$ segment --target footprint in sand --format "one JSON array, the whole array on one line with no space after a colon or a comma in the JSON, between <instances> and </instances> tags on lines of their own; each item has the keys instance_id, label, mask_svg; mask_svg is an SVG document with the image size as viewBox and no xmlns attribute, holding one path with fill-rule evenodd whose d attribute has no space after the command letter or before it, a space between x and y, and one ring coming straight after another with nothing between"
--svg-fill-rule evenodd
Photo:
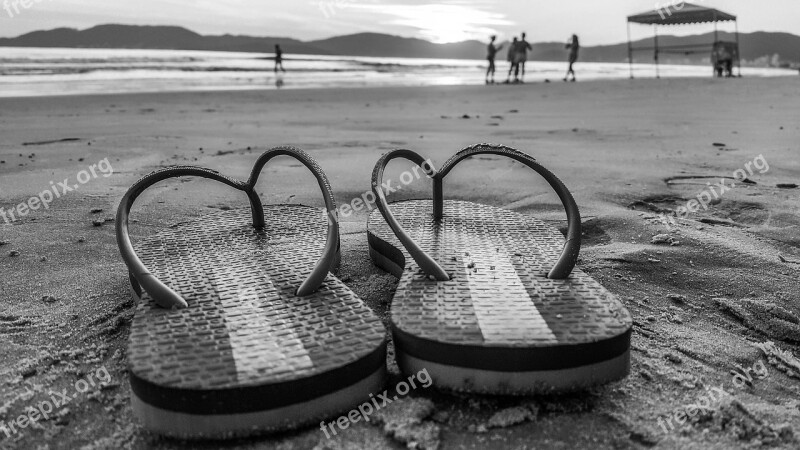
<instances>
[{"instance_id":1,"label":"footprint in sand","mask_svg":"<svg viewBox=\"0 0 800 450\"><path fill-rule=\"evenodd\" d=\"M33 325L32 321L29 319L14 315L0 315L0 334L16 335L24 332Z\"/></svg>"},{"instance_id":2,"label":"footprint in sand","mask_svg":"<svg viewBox=\"0 0 800 450\"><path fill-rule=\"evenodd\" d=\"M737 300L725 298L714 298L715 302L722 310L731 314L740 320L746 327L760 332L773 339L791 342L800 342L800 318L792 312L766 299L743 299Z\"/></svg>"},{"instance_id":3,"label":"footprint in sand","mask_svg":"<svg viewBox=\"0 0 800 450\"><path fill-rule=\"evenodd\" d=\"M582 233L581 242L582 247L586 248L610 243L612 240L611 236L605 231L600 220L600 219L593 217L582 221L581 228ZM567 233L567 226L563 226L558 229L565 237Z\"/></svg>"}]
</instances>

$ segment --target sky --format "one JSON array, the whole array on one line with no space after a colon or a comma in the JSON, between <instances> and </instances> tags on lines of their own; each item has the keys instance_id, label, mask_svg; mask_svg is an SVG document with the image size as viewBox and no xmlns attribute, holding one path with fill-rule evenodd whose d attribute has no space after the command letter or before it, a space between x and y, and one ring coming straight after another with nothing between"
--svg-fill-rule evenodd
<instances>
[{"instance_id":1,"label":"sky","mask_svg":"<svg viewBox=\"0 0 800 450\"><path fill-rule=\"evenodd\" d=\"M471 39L486 40L488 35L496 34L503 40L526 31L531 42L551 41L562 42L576 32L585 46L617 43L626 41L626 16L662 7L680 7L678 0L550 0L440 0L436 1L412 0L126 0L0 0L0 37L10 37L36 30L66 27L82 29L105 23L182 26L202 34L243 34L257 36L292 37L305 41L361 32L377 32L424 39L440 43ZM800 35L800 3L796 0L694 0L695 4L717 8L739 16L739 31L782 31ZM663 27L659 33L680 35L705 33L713 29L710 24ZM638 25L632 28L634 39L652 36L650 27ZM733 31L733 26L726 24L719 29Z\"/></svg>"}]
</instances>

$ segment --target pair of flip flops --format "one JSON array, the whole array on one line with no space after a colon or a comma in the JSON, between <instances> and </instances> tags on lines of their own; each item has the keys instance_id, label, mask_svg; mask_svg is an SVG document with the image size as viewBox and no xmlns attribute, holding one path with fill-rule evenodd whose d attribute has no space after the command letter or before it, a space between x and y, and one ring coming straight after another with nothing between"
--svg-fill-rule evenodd
<instances>
[{"instance_id":1,"label":"pair of flip flops","mask_svg":"<svg viewBox=\"0 0 800 450\"><path fill-rule=\"evenodd\" d=\"M248 182L236 181L211 170L194 167L173 167L157 171L136 182L125 195L117 212L117 239L138 304L129 339L128 361L134 412L146 428L165 435L184 438L223 438L290 429L333 417L366 401L383 387L386 374L386 343L383 322L342 282L329 272L337 268L340 256L336 204L327 178L316 162L302 150L284 147L267 151L257 161ZM573 198L562 182L528 155L506 147L484 144L460 151L438 171L416 153L402 149L384 155L376 164L372 182L378 208L368 219L369 254L377 265L401 278L391 308L391 324L398 364L405 373L427 370L437 388L496 394L526 394L579 389L624 377L628 373L631 317L622 305L598 283L575 267L580 247L580 216ZM532 168L547 180L564 203L569 223L566 243L555 229L532 217L476 203L443 200L443 179L457 163L471 156L488 153L510 157ZM135 200L145 189L165 179L185 176L205 177L245 192L250 202L250 210L222 211L160 233L133 246L128 231L128 217ZM265 163L279 155L294 157L313 173L321 188L327 212L300 205L262 205L254 188ZM381 187L386 163L402 156L421 166L433 180L434 198L389 204Z\"/></svg>"}]
</instances>

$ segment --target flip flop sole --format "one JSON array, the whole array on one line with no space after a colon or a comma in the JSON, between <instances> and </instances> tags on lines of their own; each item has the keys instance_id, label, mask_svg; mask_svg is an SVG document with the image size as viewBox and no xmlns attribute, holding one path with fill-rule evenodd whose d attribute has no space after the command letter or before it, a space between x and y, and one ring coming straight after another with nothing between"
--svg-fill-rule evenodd
<instances>
[{"instance_id":1,"label":"flip flop sole","mask_svg":"<svg viewBox=\"0 0 800 450\"><path fill-rule=\"evenodd\" d=\"M128 351L129 367L135 413L148 429L180 438L224 438L295 428L347 410L364 401L381 386L385 369L385 330L381 322L345 284L329 274L316 293L298 298L294 291L312 269L325 245L327 220L320 209L293 205L265 206L266 228L257 231L250 223L250 211L223 211L163 232L134 246L151 273L189 301L188 308L166 310L134 285L135 294L142 295L132 325Z\"/></svg>"},{"instance_id":2,"label":"flip flop sole","mask_svg":"<svg viewBox=\"0 0 800 450\"><path fill-rule=\"evenodd\" d=\"M370 393L379 392L384 384L386 373L386 367L382 367L371 375L364 379L347 387L309 401L297 403L288 406L250 413L201 415L175 411L156 407L142 399L134 392L132 396L132 405L134 413L142 422L145 428L165 436L178 438L195 437L206 437L224 439L292 429L305 425L313 424L351 409L355 398L366 399Z\"/></svg>"},{"instance_id":3,"label":"flip flop sole","mask_svg":"<svg viewBox=\"0 0 800 450\"><path fill-rule=\"evenodd\" d=\"M564 280L546 278L548 271L558 259L563 245L563 236L547 224L533 217L494 207L461 201L444 201L444 219L438 223L431 218L432 202L427 199L392 203L391 208L401 226L422 249L440 263L452 279L438 282L424 275L378 211L371 213L368 229L371 254L376 264L399 276L400 280L391 308L392 330L399 362L409 370L427 368L438 386L473 392L519 394L574 390L622 378L629 373L629 352L632 321L628 312L605 288L577 268Z\"/></svg>"},{"instance_id":4,"label":"flip flop sole","mask_svg":"<svg viewBox=\"0 0 800 450\"><path fill-rule=\"evenodd\" d=\"M567 392L583 389L621 379L628 375L630 363L630 352L626 351L619 356L597 363L565 369L506 372L469 368L420 359L403 352L398 352L397 360L399 366L404 373L416 373L426 369L434 385L441 389L484 394L516 394L525 395L533 393Z\"/></svg>"}]
</instances>

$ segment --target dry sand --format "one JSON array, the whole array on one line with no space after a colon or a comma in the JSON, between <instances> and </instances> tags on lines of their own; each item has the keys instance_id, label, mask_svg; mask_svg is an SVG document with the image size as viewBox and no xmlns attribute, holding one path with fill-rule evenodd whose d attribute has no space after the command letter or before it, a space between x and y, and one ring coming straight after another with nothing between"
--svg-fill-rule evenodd
<instances>
[{"instance_id":1,"label":"dry sand","mask_svg":"<svg viewBox=\"0 0 800 450\"><path fill-rule=\"evenodd\" d=\"M762 444L790 448L800 439L800 381L788 354L768 359L754 344L769 341L797 355L800 342L800 222L798 190L776 188L778 183L800 183L800 79L784 78L727 80L647 80L513 86L244 92L0 99L0 191L0 206L11 207L68 178L73 185L80 171L107 157L115 173L108 178L99 176L11 225L0 226L0 422L12 420L53 390L72 389L76 382L106 366L113 380L109 386L76 396L58 416L35 424L7 439L0 428L1 448L146 448L404 448L555 448L745 448ZM117 253L112 218L124 190L142 175L168 164L198 164L244 179L260 151L281 143L307 149L328 173L340 204L367 192L373 164L381 153L397 147L412 148L440 164L461 147L484 141L506 144L530 153L564 180L581 206L586 231L580 266L622 299L635 318L631 375L625 380L587 392L565 396L494 398L420 390L370 424L360 423L329 440L315 427L283 435L232 443L187 444L150 437L135 425L131 413L124 355L132 309L125 267ZM446 184L446 195L538 214L559 227L566 224L556 196L522 166L494 158L480 158L464 164ZM134 216L134 239L217 208L246 206L245 199L205 181L174 181L141 198ZM396 280L370 264L365 231L366 211L343 219L343 263L339 276L385 319ZM748 177L757 184L740 184L723 194L721 201L667 229L655 212L679 206L763 154L770 170ZM287 158L269 167L260 187L265 202L322 203L312 177ZM657 421L707 397L706 388L721 385L730 394L671 431ZM430 185L423 179L393 195L396 199L429 196ZM736 367L761 369L748 385L734 378ZM680 245L654 245L650 239L665 232ZM392 387L400 378L390 354ZM666 183L668 177L714 176ZM397 163L387 178L395 177L407 166Z\"/></svg>"}]
</instances>

